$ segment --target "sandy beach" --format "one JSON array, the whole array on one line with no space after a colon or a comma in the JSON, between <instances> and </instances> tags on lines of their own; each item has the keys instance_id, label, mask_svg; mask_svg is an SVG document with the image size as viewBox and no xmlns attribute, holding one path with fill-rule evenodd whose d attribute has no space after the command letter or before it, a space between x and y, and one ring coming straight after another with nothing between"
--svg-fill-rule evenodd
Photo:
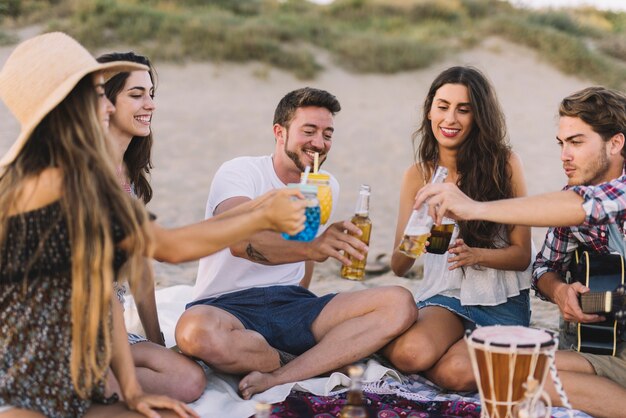
<instances>
[{"instance_id":1,"label":"sandy beach","mask_svg":"<svg viewBox=\"0 0 626 418\"><path fill-rule=\"evenodd\" d=\"M259 64L238 65L225 63L156 63L159 79L156 97L158 109L153 121L155 137L153 177L154 198L148 207L166 227L202 220L212 177L221 163L236 156L269 154L273 149L272 120L275 105L286 92L306 85L326 89L337 96L343 108L336 118L336 129L331 153L324 167L337 177L341 185L341 200L336 202L335 221L351 217L359 185L364 182L372 186L371 214L373 229L370 257L392 251L401 175L414 159L410 136L418 124L422 101L433 78L445 67L460 64L474 65L486 73L494 84L506 116L512 146L524 163L529 194L559 190L565 183L556 142L556 111L560 99L570 93L594 83L561 74L529 49L493 38L472 49L423 70L390 75L355 75L335 66L324 51L316 51L326 70L316 80L302 82L290 74ZM416 279L399 278L390 273L356 283L339 279L339 265L334 259L317 265L311 288L320 294L396 283L414 289L420 284L418 264ZM194 283L198 263L188 263L176 266L155 263L158 287ZM17 122L0 102L0 154L7 150L19 131ZM558 326L558 312L553 305L533 299L533 325L554 328ZM533 229L534 244L539 248L545 235L545 229ZM13 47L0 47L0 65L4 62Z\"/></svg>"}]
</instances>

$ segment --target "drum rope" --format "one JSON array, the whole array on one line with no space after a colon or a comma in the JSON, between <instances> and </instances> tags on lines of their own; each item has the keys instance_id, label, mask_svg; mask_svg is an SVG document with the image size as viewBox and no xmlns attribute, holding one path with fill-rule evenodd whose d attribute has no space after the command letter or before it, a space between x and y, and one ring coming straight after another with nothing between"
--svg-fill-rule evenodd
<instances>
[{"instance_id":1,"label":"drum rope","mask_svg":"<svg viewBox=\"0 0 626 418\"><path fill-rule=\"evenodd\" d=\"M513 398L513 391L511 386L515 375L516 366L517 362L517 352L512 345L509 349L509 386L507 392L507 398L504 404L507 407L506 412L506 418L512 413L511 408L514 403Z\"/></svg>"},{"instance_id":2,"label":"drum rope","mask_svg":"<svg viewBox=\"0 0 626 418\"><path fill-rule=\"evenodd\" d=\"M494 379L494 372L493 361L492 356L486 355L485 359L487 364L488 372L490 394L490 398L486 398L483 407L483 411L481 415L484 414L484 416L488 417L487 399L495 401L496 399ZM486 347L488 353L490 346L491 342L486 340ZM494 401L492 405L493 410L497 413L497 408Z\"/></svg>"},{"instance_id":3,"label":"drum rope","mask_svg":"<svg viewBox=\"0 0 626 418\"><path fill-rule=\"evenodd\" d=\"M555 345L548 351L549 363L550 363L549 367L552 380L556 391L564 407L567 408L568 417L573 418L572 407L566 394L563 386L558 376L555 360L555 356L556 350L558 346L558 336L554 334L554 339Z\"/></svg>"}]
</instances>

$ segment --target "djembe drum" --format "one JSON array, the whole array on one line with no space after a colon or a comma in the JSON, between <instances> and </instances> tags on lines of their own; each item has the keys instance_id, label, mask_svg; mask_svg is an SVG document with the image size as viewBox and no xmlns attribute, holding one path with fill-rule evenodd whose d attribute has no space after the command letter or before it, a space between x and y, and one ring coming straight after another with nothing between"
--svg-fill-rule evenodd
<instances>
[{"instance_id":1,"label":"djembe drum","mask_svg":"<svg viewBox=\"0 0 626 418\"><path fill-rule=\"evenodd\" d=\"M467 343L482 404L482 417L495 418L514 418L513 407L523 399L524 393L523 385L530 375L539 382L539 393L540 395L557 347L557 340L552 332L544 330L517 326L488 326L478 328L465 337Z\"/></svg>"}]
</instances>

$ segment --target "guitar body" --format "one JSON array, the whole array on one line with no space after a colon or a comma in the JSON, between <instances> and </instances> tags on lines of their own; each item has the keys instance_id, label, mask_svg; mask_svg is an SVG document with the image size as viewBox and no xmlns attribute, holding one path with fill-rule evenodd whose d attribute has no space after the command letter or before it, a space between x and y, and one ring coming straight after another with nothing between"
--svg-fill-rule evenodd
<instances>
[{"instance_id":1,"label":"guitar body","mask_svg":"<svg viewBox=\"0 0 626 418\"><path fill-rule=\"evenodd\" d=\"M595 254L591 255L586 250L578 257L577 270L573 278L588 287L593 292L611 292L620 285L624 284L624 261L620 255L612 254ZM612 314L605 315L608 319L602 322L594 323L581 323L577 325L578 342L577 351L605 355L615 355L618 338L618 323Z\"/></svg>"}]
</instances>

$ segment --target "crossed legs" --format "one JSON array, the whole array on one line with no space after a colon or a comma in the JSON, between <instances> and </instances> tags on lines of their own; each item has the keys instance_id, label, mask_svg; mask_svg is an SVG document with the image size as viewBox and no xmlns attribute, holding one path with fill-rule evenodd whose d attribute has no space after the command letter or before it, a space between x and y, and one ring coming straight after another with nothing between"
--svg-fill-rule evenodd
<instances>
[{"instance_id":1,"label":"crossed legs","mask_svg":"<svg viewBox=\"0 0 626 418\"><path fill-rule=\"evenodd\" d=\"M240 321L223 310L208 306L196 306L187 310L180 319L176 329L176 338L178 346L185 354L200 358L212 367L224 372L244 374L249 373L240 381L240 390L244 398L249 398L254 394L280 384L309 378L347 365L375 352L409 327L415 321L417 310L411 293L402 287L385 287L338 294L327 304L313 323L311 329L317 344L284 366L280 367L278 353L260 334L244 328Z\"/></svg>"},{"instance_id":2,"label":"crossed legs","mask_svg":"<svg viewBox=\"0 0 626 418\"><path fill-rule=\"evenodd\" d=\"M405 373L422 373L430 380L439 386L450 390L461 391L476 390L476 385L467 346L463 338L464 331L463 324L460 318L445 308L434 306L427 306L419 310L419 316L416 322L406 332L395 339L383 349L383 353L392 363L396 368Z\"/></svg>"}]
</instances>

